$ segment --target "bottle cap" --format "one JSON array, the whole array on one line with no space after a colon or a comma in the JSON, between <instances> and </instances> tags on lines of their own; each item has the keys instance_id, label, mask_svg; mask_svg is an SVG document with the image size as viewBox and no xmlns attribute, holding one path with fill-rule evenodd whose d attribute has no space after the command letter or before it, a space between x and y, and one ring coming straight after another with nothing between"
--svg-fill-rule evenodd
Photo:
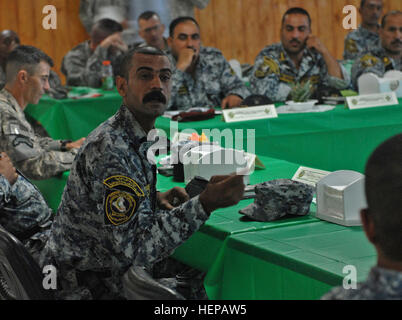
<instances>
[{"instance_id":1,"label":"bottle cap","mask_svg":"<svg viewBox=\"0 0 402 320\"><path fill-rule=\"evenodd\" d=\"M110 65L111 63L111 61L109 60L105 60L101 63L103 63L103 65Z\"/></svg>"}]
</instances>

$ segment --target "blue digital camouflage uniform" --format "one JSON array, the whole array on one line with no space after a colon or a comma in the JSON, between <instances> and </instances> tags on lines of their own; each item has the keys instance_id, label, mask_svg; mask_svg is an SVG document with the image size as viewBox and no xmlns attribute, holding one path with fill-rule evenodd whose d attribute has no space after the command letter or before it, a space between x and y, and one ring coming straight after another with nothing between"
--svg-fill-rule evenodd
<instances>
[{"instance_id":1,"label":"blue digital camouflage uniform","mask_svg":"<svg viewBox=\"0 0 402 320\"><path fill-rule=\"evenodd\" d=\"M5 89L0 91L0 150L6 152L12 161L15 167L19 170L27 177L31 179L47 179L70 169L76 153L76 149L64 152L61 151L61 144L62 140L54 140L48 137L43 137L36 135L30 124L26 120L24 113L12 94Z\"/></svg>"},{"instance_id":2,"label":"blue digital camouflage uniform","mask_svg":"<svg viewBox=\"0 0 402 320\"><path fill-rule=\"evenodd\" d=\"M372 268L366 281L357 284L357 289L349 289L347 290L342 287L338 287L334 288L323 296L321 299L326 300L402 300L402 272L399 271L381 268L376 266Z\"/></svg>"},{"instance_id":3,"label":"blue digital camouflage uniform","mask_svg":"<svg viewBox=\"0 0 402 320\"><path fill-rule=\"evenodd\" d=\"M199 55L199 60L196 67L194 79L189 73L181 71L175 68L173 72L171 98L168 109L173 110L184 110L195 107L220 107L222 99L229 95L237 95L244 99L250 94L247 88L231 68L229 64L219 50L211 47L201 47ZM170 52L169 56L174 66L176 65L176 60Z\"/></svg>"},{"instance_id":4,"label":"blue digital camouflage uniform","mask_svg":"<svg viewBox=\"0 0 402 320\"><path fill-rule=\"evenodd\" d=\"M326 64L321 54L305 48L299 70L293 63L280 42L266 47L260 52L255 61L253 69L250 78L250 91L254 94L265 95L273 101L286 101L291 90L293 84L303 82L310 80L314 87L314 92L317 88L318 84L325 85L339 90L347 88L350 82L350 77L342 65L340 65L344 79L340 79L329 75Z\"/></svg>"},{"instance_id":5,"label":"blue digital camouflage uniform","mask_svg":"<svg viewBox=\"0 0 402 320\"><path fill-rule=\"evenodd\" d=\"M88 41L84 41L68 52L63 59L61 69L62 73L66 75L66 84L72 86L84 86L96 88L101 87L102 83L102 66L103 61L107 60L111 61L113 69L117 68L122 51L118 50L111 54L111 48L106 48L99 46L93 51L91 49Z\"/></svg>"},{"instance_id":6,"label":"blue digital camouflage uniform","mask_svg":"<svg viewBox=\"0 0 402 320\"><path fill-rule=\"evenodd\" d=\"M58 271L58 288L62 288L58 294L59 299L86 299L106 297L97 290L102 287L107 299L121 298L123 292L121 278L132 264L144 266L150 271L157 264L171 255L174 250L194 233L207 220L209 216L204 210L197 196L170 211L158 209L156 195L156 166L147 161L147 152L153 141L147 141L147 136L127 107L122 106L119 111L90 134L81 148L74 163L54 222L52 226L50 238L44 250L41 265L54 264ZM153 269L154 274L161 271ZM98 284L93 286L90 282Z\"/></svg>"},{"instance_id":7,"label":"blue digital camouflage uniform","mask_svg":"<svg viewBox=\"0 0 402 320\"><path fill-rule=\"evenodd\" d=\"M12 186L5 177L0 174L0 224L8 231L17 237L19 240L24 241L40 230L40 226L44 226L50 221L53 214L40 192L36 189L37 188L22 176L20 174Z\"/></svg>"},{"instance_id":8,"label":"blue digital camouflage uniform","mask_svg":"<svg viewBox=\"0 0 402 320\"><path fill-rule=\"evenodd\" d=\"M402 58L399 59L399 61L389 57L384 49L381 47L360 54L358 58L355 61L352 68L352 83L355 89L357 89L357 83L358 79L362 74L371 72L381 77L389 70L397 70L402 71Z\"/></svg>"},{"instance_id":9,"label":"blue digital camouflage uniform","mask_svg":"<svg viewBox=\"0 0 402 320\"><path fill-rule=\"evenodd\" d=\"M347 34L344 41L344 49L343 58L346 60L354 60L363 52L370 50L374 48L381 47L381 43L380 41L379 34L371 31L359 25L358 29L355 30Z\"/></svg>"}]
</instances>

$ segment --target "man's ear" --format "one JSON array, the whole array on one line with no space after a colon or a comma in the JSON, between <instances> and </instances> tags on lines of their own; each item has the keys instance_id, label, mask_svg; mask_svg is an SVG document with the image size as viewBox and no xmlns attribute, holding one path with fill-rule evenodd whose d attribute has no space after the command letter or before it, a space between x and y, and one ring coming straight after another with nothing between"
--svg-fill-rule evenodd
<instances>
[{"instance_id":1,"label":"man's ear","mask_svg":"<svg viewBox=\"0 0 402 320\"><path fill-rule=\"evenodd\" d=\"M165 30L165 25L163 24L161 25L162 29L162 34Z\"/></svg>"},{"instance_id":2,"label":"man's ear","mask_svg":"<svg viewBox=\"0 0 402 320\"><path fill-rule=\"evenodd\" d=\"M126 96L127 92L127 81L124 77L118 76L116 76L116 87L120 95L124 98Z\"/></svg>"},{"instance_id":3,"label":"man's ear","mask_svg":"<svg viewBox=\"0 0 402 320\"><path fill-rule=\"evenodd\" d=\"M368 209L362 209L360 212L360 217L362 222L363 228L368 239L371 243L375 244L376 242L376 238L375 225L374 225L372 217L371 217Z\"/></svg>"},{"instance_id":4,"label":"man's ear","mask_svg":"<svg viewBox=\"0 0 402 320\"><path fill-rule=\"evenodd\" d=\"M22 84L26 84L29 78L29 74L28 73L26 70L20 70L17 74L16 79L18 83Z\"/></svg>"}]
</instances>

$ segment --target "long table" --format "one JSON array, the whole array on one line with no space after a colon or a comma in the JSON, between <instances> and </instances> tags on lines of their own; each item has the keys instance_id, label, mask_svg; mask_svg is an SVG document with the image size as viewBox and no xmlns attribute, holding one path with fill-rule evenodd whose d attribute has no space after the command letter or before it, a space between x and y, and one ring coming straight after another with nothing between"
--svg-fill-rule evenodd
<instances>
[{"instance_id":1,"label":"long table","mask_svg":"<svg viewBox=\"0 0 402 320\"><path fill-rule=\"evenodd\" d=\"M310 214L302 217L289 217L271 222L252 221L237 212L254 200L247 199L233 207L217 210L192 237L175 251L174 258L206 272L205 286L210 299L317 299L333 286L342 284L344 265L356 266L359 281L365 280L369 269L375 264L375 253L360 227L347 228L326 222L315 218L316 206L312 204ZM276 119L253 121L228 125L218 116L211 120L178 124L179 129L192 128L201 133L204 128L233 129L256 129L256 151L266 170L256 170L250 178L252 184L279 178L291 178L301 164L331 171L337 169L354 169L361 172L369 154L381 141L394 134L402 131L402 105L397 106L350 111L339 105L335 110L318 114L285 114ZM57 101L44 97L38 106L30 106L27 112L42 123L53 138L77 139L84 136L118 109L121 99L116 92L106 92L103 97L77 100L71 99ZM68 176L66 172L59 177L35 182L53 209L57 208ZM162 191L181 184L172 182L172 178L158 176L158 189ZM159 117L156 126L165 130L169 134L171 120ZM266 156L272 153L285 161Z\"/></svg>"},{"instance_id":2,"label":"long table","mask_svg":"<svg viewBox=\"0 0 402 320\"><path fill-rule=\"evenodd\" d=\"M342 285L345 267L351 265L356 268L357 281L365 280L371 267L375 264L376 256L374 249L367 240L361 227L346 227L334 224L315 218L316 206L312 203L309 214L301 217L288 217L270 222L260 222L254 221L240 214L239 210L250 204L253 200L247 199L232 207L217 210L196 233L174 252L174 258L195 268L207 272L204 285L210 299L318 299L334 286ZM257 170L250 176L250 183L254 184L269 180L292 177L300 165L268 157L260 157L267 169ZM171 177L158 180L158 189L165 190L173 184Z\"/></svg>"},{"instance_id":3,"label":"long table","mask_svg":"<svg viewBox=\"0 0 402 320\"><path fill-rule=\"evenodd\" d=\"M355 110L349 110L343 105L339 105L333 110L325 112L313 113L279 114L278 118L234 123L225 123L219 115L210 120L184 123L172 123L169 118L159 117L156 122L156 127L164 130L169 138L172 127L177 126L179 130L192 129L201 134L203 130L217 130L223 133L226 128L233 133L237 130L242 130L238 139L229 141L221 140L222 145L238 145L246 150L250 145L250 130L255 130L255 143L254 154L281 159L319 169L331 171L346 169L364 172L364 166L369 156L378 145L391 136L402 132L402 99L399 99L399 105ZM114 114L120 106L122 100L117 91L98 91L103 96L95 98L54 100L46 96L41 99L39 105L26 107L26 112L42 123L52 137L75 140L85 136L101 123ZM72 91L83 90L86 88L77 88Z\"/></svg>"}]
</instances>

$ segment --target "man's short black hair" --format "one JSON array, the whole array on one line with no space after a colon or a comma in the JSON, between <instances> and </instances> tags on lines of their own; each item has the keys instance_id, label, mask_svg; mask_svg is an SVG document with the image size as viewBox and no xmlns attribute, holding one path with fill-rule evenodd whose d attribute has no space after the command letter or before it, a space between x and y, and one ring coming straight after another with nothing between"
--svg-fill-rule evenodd
<instances>
[{"instance_id":1,"label":"man's short black hair","mask_svg":"<svg viewBox=\"0 0 402 320\"><path fill-rule=\"evenodd\" d=\"M41 61L46 62L50 67L54 66L53 60L49 56L39 49L35 47L26 45L21 45L11 51L7 59L6 64L6 78L7 82L12 81L20 70L26 70L30 76L35 73L37 67Z\"/></svg>"},{"instance_id":2,"label":"man's short black hair","mask_svg":"<svg viewBox=\"0 0 402 320\"><path fill-rule=\"evenodd\" d=\"M282 26L283 26L285 19L286 16L292 14L299 14L307 16L309 25L311 28L311 18L309 14L305 9L298 7L292 7L285 12L282 17Z\"/></svg>"},{"instance_id":3,"label":"man's short black hair","mask_svg":"<svg viewBox=\"0 0 402 320\"><path fill-rule=\"evenodd\" d=\"M169 33L170 37L173 37L176 26L180 24L181 23L188 21L191 21L200 29L198 22L192 17L188 16L183 16L175 19L170 23L169 28Z\"/></svg>"},{"instance_id":4,"label":"man's short black hair","mask_svg":"<svg viewBox=\"0 0 402 320\"><path fill-rule=\"evenodd\" d=\"M365 169L365 190L368 207L368 215L372 218L375 228L375 239L379 246L387 257L393 260L402 261L402 252L401 248L402 240L402 146L402 134L398 134L382 143L370 156Z\"/></svg>"},{"instance_id":5,"label":"man's short black hair","mask_svg":"<svg viewBox=\"0 0 402 320\"><path fill-rule=\"evenodd\" d=\"M160 17L156 12L152 11L146 11L142 13L141 13L138 18L138 22L141 18L143 20L147 20L151 19L154 15L158 17L159 21L160 19Z\"/></svg>"},{"instance_id":6,"label":"man's short black hair","mask_svg":"<svg viewBox=\"0 0 402 320\"><path fill-rule=\"evenodd\" d=\"M91 37L93 42L97 43L101 42L104 39L110 35L117 32L121 32L124 30L123 29L122 25L114 20L105 18L98 21L94 24L91 30Z\"/></svg>"},{"instance_id":7,"label":"man's short black hair","mask_svg":"<svg viewBox=\"0 0 402 320\"><path fill-rule=\"evenodd\" d=\"M402 14L402 11L397 10L393 10L389 12L384 15L381 20L381 28L384 29L386 24L386 21L389 16L392 16Z\"/></svg>"},{"instance_id":8,"label":"man's short black hair","mask_svg":"<svg viewBox=\"0 0 402 320\"><path fill-rule=\"evenodd\" d=\"M151 55L165 56L168 57L166 53L163 51L155 47L144 45L142 46L137 46L129 50L125 53L120 61L116 75L120 76L124 78L128 81L129 79L129 70L131 69L132 65L133 56L137 53Z\"/></svg>"}]
</instances>

